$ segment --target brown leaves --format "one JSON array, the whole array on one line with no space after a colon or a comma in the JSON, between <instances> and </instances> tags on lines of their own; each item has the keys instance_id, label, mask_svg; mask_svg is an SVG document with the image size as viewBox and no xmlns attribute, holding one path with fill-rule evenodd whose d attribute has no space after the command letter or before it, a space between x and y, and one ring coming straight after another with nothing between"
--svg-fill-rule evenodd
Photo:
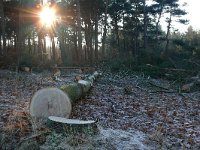
<instances>
[{"instance_id":1,"label":"brown leaves","mask_svg":"<svg viewBox=\"0 0 200 150\"><path fill-rule=\"evenodd\" d=\"M149 117L153 117L154 113L155 113L155 109L148 109L147 112L146 112Z\"/></svg>"},{"instance_id":2,"label":"brown leaves","mask_svg":"<svg viewBox=\"0 0 200 150\"><path fill-rule=\"evenodd\" d=\"M195 144L195 143L192 137L189 137L187 140L187 142L191 145Z\"/></svg>"},{"instance_id":3,"label":"brown leaves","mask_svg":"<svg viewBox=\"0 0 200 150\"><path fill-rule=\"evenodd\" d=\"M4 131L9 133L12 134L22 136L26 135L26 134L31 132L31 123L29 118L29 114L26 113L28 112L14 111L10 114L10 115L5 123L4 127Z\"/></svg>"},{"instance_id":4,"label":"brown leaves","mask_svg":"<svg viewBox=\"0 0 200 150\"><path fill-rule=\"evenodd\" d=\"M99 124L107 128L128 130L134 128L144 132L152 137L150 141L151 144L153 139L158 143L171 145L171 149L180 149L184 146L194 150L198 146L200 134L199 130L200 120L199 114L200 106L200 101L190 101L189 98L181 96L177 93L166 93L164 92L148 93L149 90L147 86L143 83L145 79L137 76L121 76L113 74L108 74L97 80L94 86L88 95L81 100L77 102L73 108L72 117L87 120L98 120ZM54 82L48 75L34 76L28 75L30 76L20 77L20 80L15 79L9 80L0 79L0 102L1 121L4 121L6 130L17 134L14 135L23 136L30 131L30 123L27 112L30 98L35 93L33 92L44 87L58 87L63 84L65 84L74 80L74 76L63 78L63 82ZM130 84L131 90L130 94L124 94L124 87ZM198 100L200 99L200 92L192 93L191 96ZM143 89L148 89L148 90L143 90L136 88L138 81ZM162 141L168 141L165 143Z\"/></svg>"},{"instance_id":5,"label":"brown leaves","mask_svg":"<svg viewBox=\"0 0 200 150\"><path fill-rule=\"evenodd\" d=\"M175 118L177 116L177 112L175 111L174 110L172 114Z\"/></svg>"},{"instance_id":6,"label":"brown leaves","mask_svg":"<svg viewBox=\"0 0 200 150\"><path fill-rule=\"evenodd\" d=\"M148 90L142 90L135 88L138 82L139 82L137 77L124 77L124 78L112 75L111 75L104 77L94 86L91 92L86 99L96 96L94 100L93 98L89 103L84 101L80 102L74 107L74 111L77 114L73 117L79 117L90 118L94 119L98 116L100 123L107 127L118 128L126 130L130 128L136 128L150 135L154 134L152 138L159 142L159 138L163 138L163 141L167 140L169 145L173 148L173 144L178 147L175 149L180 149L184 144L188 144L193 146L197 146L197 138L199 135L199 133L194 134L194 131L197 130L197 126L199 125L200 121L198 110L200 110L200 106L198 101L191 101L185 98L178 95L178 93L165 93L161 92L155 93L151 93L145 92ZM124 95L124 89L129 87L130 83L132 83L131 86L132 93L129 95ZM139 85L143 88L149 88L146 86ZM192 120L190 122L186 120ZM186 143L182 142L186 140ZM195 94L198 96L198 93ZM83 113L88 112L90 113ZM200 93L199 96L200 99Z\"/></svg>"}]
</instances>

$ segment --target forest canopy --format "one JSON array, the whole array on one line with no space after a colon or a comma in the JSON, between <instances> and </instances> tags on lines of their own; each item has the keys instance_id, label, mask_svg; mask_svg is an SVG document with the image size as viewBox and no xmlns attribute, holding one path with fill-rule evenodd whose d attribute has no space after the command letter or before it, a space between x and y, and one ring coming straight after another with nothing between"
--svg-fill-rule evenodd
<instances>
[{"instance_id":1,"label":"forest canopy","mask_svg":"<svg viewBox=\"0 0 200 150\"><path fill-rule=\"evenodd\" d=\"M173 27L173 22L178 22L182 24L187 24L188 20L183 19L187 13L182 5L179 4L179 0L154 0L150 3L146 0L61 0L57 1L53 0L46 1L40 0L0 0L0 55L0 66L6 67L11 66L37 66L46 67L56 63L65 66L90 65L102 61L114 61L117 67L124 64L127 67L131 67L149 64L164 67L186 68L192 66L198 68L200 55L200 45L199 41L200 35L199 31L195 31L192 27L188 28L187 32L181 33ZM167 32L162 31L162 21L164 16L167 24Z\"/></svg>"}]
</instances>

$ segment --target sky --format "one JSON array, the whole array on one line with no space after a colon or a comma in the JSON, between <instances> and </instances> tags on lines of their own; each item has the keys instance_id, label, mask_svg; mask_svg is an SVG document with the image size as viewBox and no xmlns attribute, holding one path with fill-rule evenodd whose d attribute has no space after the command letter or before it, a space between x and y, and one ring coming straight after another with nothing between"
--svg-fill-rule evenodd
<instances>
[{"instance_id":1,"label":"sky","mask_svg":"<svg viewBox=\"0 0 200 150\"><path fill-rule=\"evenodd\" d=\"M200 18L199 20L200 16L200 0L179 0L179 3L182 4L185 2L187 3L187 7L186 5L184 8L188 14L184 16L184 20L185 19L189 20L189 24L187 25L183 25L179 23L174 22L172 25L173 25L174 29L178 29L181 32L186 32L188 27L191 25L195 30L200 30ZM165 32L166 30L167 25L164 18L161 22L162 27ZM44 0L44 2L46 2L49 0Z\"/></svg>"},{"instance_id":2,"label":"sky","mask_svg":"<svg viewBox=\"0 0 200 150\"><path fill-rule=\"evenodd\" d=\"M187 3L187 7L186 5L184 8L188 14L184 16L184 19L188 19L189 20L189 24L187 25L183 25L179 23L174 23L172 24L174 28L179 30L179 31L183 33L184 32L186 32L188 27L191 26L196 30L200 30L200 18L199 20L200 16L200 0L179 0L179 3L182 4L185 2ZM161 22L163 30L167 31L166 30L166 27L167 25L164 20L164 18Z\"/></svg>"},{"instance_id":3,"label":"sky","mask_svg":"<svg viewBox=\"0 0 200 150\"><path fill-rule=\"evenodd\" d=\"M200 18L199 20L200 16L200 0L180 0L180 2L187 2L188 4L188 6L186 6L186 10L188 13L186 16L186 18L190 20L189 26L190 25L194 27L194 29L199 30L200 30Z\"/></svg>"}]
</instances>

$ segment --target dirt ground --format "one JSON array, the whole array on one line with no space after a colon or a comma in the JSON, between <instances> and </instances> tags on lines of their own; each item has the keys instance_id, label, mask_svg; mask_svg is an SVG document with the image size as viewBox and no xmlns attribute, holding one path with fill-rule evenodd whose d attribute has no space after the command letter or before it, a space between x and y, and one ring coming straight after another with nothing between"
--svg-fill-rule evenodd
<instances>
[{"instance_id":1,"label":"dirt ground","mask_svg":"<svg viewBox=\"0 0 200 150\"><path fill-rule=\"evenodd\" d=\"M172 82L160 79L151 79L151 77L137 74L113 74L106 71L94 84L88 95L75 103L72 110L71 118L87 120L97 120L100 133L94 137L78 137L80 142L77 142L77 138L73 137L64 137L58 134L54 133L47 137L46 141L39 149L115 149L119 150L150 149L200 149L200 92L198 91L191 93L180 93L173 89ZM29 107L30 101L34 93L38 90L45 87L59 87L74 81L75 72L62 72L63 77L59 78L63 81L57 82L51 78L51 73L47 71L45 72L32 74L28 73L17 73L7 70L0 70L0 126L1 130L0 137L0 147L5 149L14 149L19 142L25 137L29 137L34 134L31 123L29 119ZM73 139L73 144L69 144L71 139ZM49 143L58 143L53 146Z\"/></svg>"}]
</instances>

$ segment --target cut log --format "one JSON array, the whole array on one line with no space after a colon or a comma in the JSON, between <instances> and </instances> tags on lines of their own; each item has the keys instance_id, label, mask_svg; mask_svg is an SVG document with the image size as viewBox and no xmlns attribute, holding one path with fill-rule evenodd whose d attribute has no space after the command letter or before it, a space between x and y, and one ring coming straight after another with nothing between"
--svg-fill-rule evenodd
<instances>
[{"instance_id":1,"label":"cut log","mask_svg":"<svg viewBox=\"0 0 200 150\"><path fill-rule=\"evenodd\" d=\"M25 67L27 66L23 67L17 67L17 72L25 72L32 73L32 68L30 67Z\"/></svg>"},{"instance_id":2,"label":"cut log","mask_svg":"<svg viewBox=\"0 0 200 150\"><path fill-rule=\"evenodd\" d=\"M53 130L57 131L55 132L66 133L73 133L71 134L77 133L81 133L90 134L94 134L99 131L98 130L98 129L95 121L91 120L86 121L77 119L68 119L60 117L53 116L49 116L48 119L47 125Z\"/></svg>"},{"instance_id":3,"label":"cut log","mask_svg":"<svg viewBox=\"0 0 200 150\"><path fill-rule=\"evenodd\" d=\"M82 74L83 73L90 73L95 71L95 68L93 67L58 67L56 68L61 69L70 70L77 71L77 72Z\"/></svg>"},{"instance_id":4,"label":"cut log","mask_svg":"<svg viewBox=\"0 0 200 150\"><path fill-rule=\"evenodd\" d=\"M60 89L56 88L47 88L40 90L36 92L31 101L30 106L30 113L32 117L39 118L46 118L50 116L54 116L61 117L69 118L72 109L72 105L76 100L81 98L82 97L89 91L92 86L93 82L97 77L99 75L98 72L94 72L94 74L90 76L85 80L79 80L78 83L74 83L62 86Z\"/></svg>"},{"instance_id":5,"label":"cut log","mask_svg":"<svg viewBox=\"0 0 200 150\"><path fill-rule=\"evenodd\" d=\"M37 92L36 92L31 101L30 108L30 113L32 117L42 117L40 118L47 117L52 115L56 115L62 117L69 117L72 108L70 98L64 92L57 88L44 88L46 89L42 89Z\"/></svg>"},{"instance_id":6,"label":"cut log","mask_svg":"<svg viewBox=\"0 0 200 150\"><path fill-rule=\"evenodd\" d=\"M74 79L75 82L79 82L78 81L83 79L83 77L79 75L76 75Z\"/></svg>"},{"instance_id":7,"label":"cut log","mask_svg":"<svg viewBox=\"0 0 200 150\"><path fill-rule=\"evenodd\" d=\"M58 68L54 68L52 71L53 77L55 77L58 76L56 77L61 76L61 72Z\"/></svg>"}]
</instances>

